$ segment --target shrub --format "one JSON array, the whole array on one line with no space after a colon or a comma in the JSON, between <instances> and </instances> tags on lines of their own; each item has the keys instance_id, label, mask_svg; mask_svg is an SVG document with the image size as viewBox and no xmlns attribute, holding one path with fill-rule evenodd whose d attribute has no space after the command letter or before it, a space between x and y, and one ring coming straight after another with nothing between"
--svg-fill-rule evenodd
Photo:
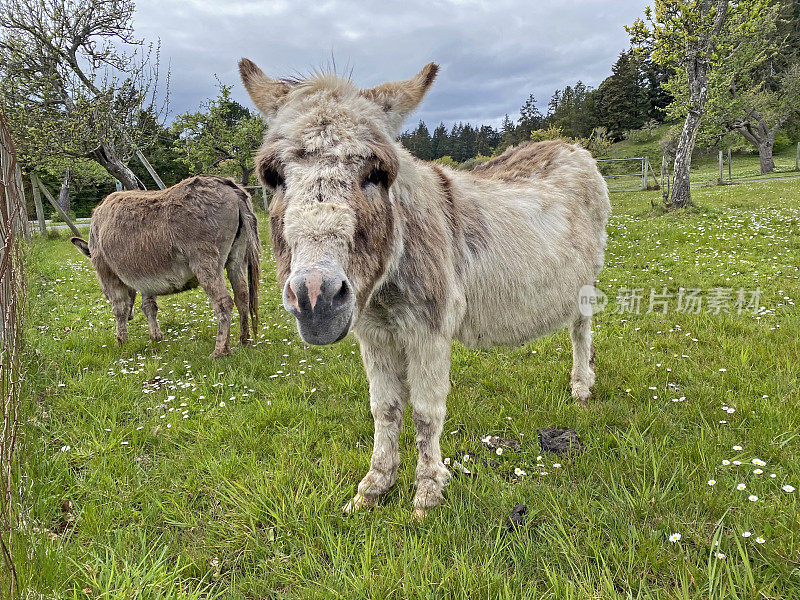
<instances>
[{"instance_id":1,"label":"shrub","mask_svg":"<svg viewBox=\"0 0 800 600\"><path fill-rule=\"evenodd\" d=\"M451 156L447 155L436 159L432 162L438 163L452 168L458 168L458 164Z\"/></svg>"},{"instance_id":2,"label":"shrub","mask_svg":"<svg viewBox=\"0 0 800 600\"><path fill-rule=\"evenodd\" d=\"M54 210L50 216L51 222L64 222L59 212ZM73 222L77 219L74 211L70 210L67 214Z\"/></svg>"},{"instance_id":3,"label":"shrub","mask_svg":"<svg viewBox=\"0 0 800 600\"><path fill-rule=\"evenodd\" d=\"M472 170L477 166L488 161L492 157L481 155L480 154L475 157L469 159L457 165L458 170Z\"/></svg>"},{"instance_id":4,"label":"shrub","mask_svg":"<svg viewBox=\"0 0 800 600\"><path fill-rule=\"evenodd\" d=\"M613 145L613 140L609 137L607 129L604 127L596 127L592 132L588 138L582 138L576 141L592 153L594 157L605 155L610 151Z\"/></svg>"},{"instance_id":5,"label":"shrub","mask_svg":"<svg viewBox=\"0 0 800 600\"><path fill-rule=\"evenodd\" d=\"M779 152L787 148L792 145L792 142L787 134L780 130L776 135L774 141L773 152Z\"/></svg>"},{"instance_id":6,"label":"shrub","mask_svg":"<svg viewBox=\"0 0 800 600\"><path fill-rule=\"evenodd\" d=\"M559 139L562 139L566 141L573 141L569 137L564 134L562 128L551 125L546 129L538 129L531 132L530 140L536 142Z\"/></svg>"}]
</instances>

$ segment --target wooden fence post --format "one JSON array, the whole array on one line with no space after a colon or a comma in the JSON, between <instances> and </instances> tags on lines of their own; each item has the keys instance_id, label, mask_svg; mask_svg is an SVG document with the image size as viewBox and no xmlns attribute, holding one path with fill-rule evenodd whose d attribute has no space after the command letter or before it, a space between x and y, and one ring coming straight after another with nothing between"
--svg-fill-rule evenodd
<instances>
[{"instance_id":1,"label":"wooden fence post","mask_svg":"<svg viewBox=\"0 0 800 600\"><path fill-rule=\"evenodd\" d=\"M32 175L38 184L42 192L48 200L53 206L65 222L71 229L75 236L80 237L81 233L70 219L63 209L56 201L47 189L35 174Z\"/></svg>"},{"instance_id":2,"label":"wooden fence post","mask_svg":"<svg viewBox=\"0 0 800 600\"><path fill-rule=\"evenodd\" d=\"M800 170L800 142L797 143L796 157L796 161L795 170Z\"/></svg>"},{"instance_id":3,"label":"wooden fence post","mask_svg":"<svg viewBox=\"0 0 800 600\"><path fill-rule=\"evenodd\" d=\"M730 146L727 150L728 170L728 180L732 182L732 172L731 174L732 164L731 149Z\"/></svg>"},{"instance_id":4,"label":"wooden fence post","mask_svg":"<svg viewBox=\"0 0 800 600\"><path fill-rule=\"evenodd\" d=\"M31 176L31 184L39 228L41 234L47 236L47 229L45 216L41 196L41 192L37 183L36 182L36 177L33 173Z\"/></svg>"},{"instance_id":5,"label":"wooden fence post","mask_svg":"<svg viewBox=\"0 0 800 600\"><path fill-rule=\"evenodd\" d=\"M723 184L724 160L724 155L722 150L719 150L718 156L719 164L719 173L718 184Z\"/></svg>"},{"instance_id":6,"label":"wooden fence post","mask_svg":"<svg viewBox=\"0 0 800 600\"><path fill-rule=\"evenodd\" d=\"M17 162L15 172L15 177L20 196L19 212L18 217L21 221L21 226L23 235L26 240L30 240L31 236L28 220L27 208L22 177L21 168Z\"/></svg>"},{"instance_id":7,"label":"wooden fence post","mask_svg":"<svg viewBox=\"0 0 800 600\"><path fill-rule=\"evenodd\" d=\"M137 156L156 183L159 189L165 189L165 185L155 170L141 151L137 147L136 152Z\"/></svg>"},{"instance_id":8,"label":"wooden fence post","mask_svg":"<svg viewBox=\"0 0 800 600\"><path fill-rule=\"evenodd\" d=\"M641 161L642 175L641 187L639 188L642 190L646 190L647 184L647 175L645 157L642 157Z\"/></svg>"},{"instance_id":9,"label":"wooden fence post","mask_svg":"<svg viewBox=\"0 0 800 600\"><path fill-rule=\"evenodd\" d=\"M267 197L267 192L266 188L263 184L261 187L263 204L265 212L269 212L269 207Z\"/></svg>"}]
</instances>

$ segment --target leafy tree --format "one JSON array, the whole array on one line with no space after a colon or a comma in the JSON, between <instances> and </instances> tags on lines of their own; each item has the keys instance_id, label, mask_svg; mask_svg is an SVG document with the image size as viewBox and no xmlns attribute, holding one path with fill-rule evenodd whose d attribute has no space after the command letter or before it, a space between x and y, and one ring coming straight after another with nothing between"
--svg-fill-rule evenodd
<instances>
[{"instance_id":1,"label":"leafy tree","mask_svg":"<svg viewBox=\"0 0 800 600\"><path fill-rule=\"evenodd\" d=\"M673 105L680 105L685 115L684 123L675 154L672 195L668 202L672 208L684 207L691 204L690 185L689 178L692 152L695 146L697 133L706 108L708 93L708 80L712 65L712 55L719 44L719 37L728 14L731 2L727 0L655 0L655 9L645 8L645 19L637 19L633 25L627 28L633 43L641 45L651 51L653 58L657 63L675 69L675 75L671 80L677 83L669 87L676 99Z\"/></svg>"},{"instance_id":2,"label":"leafy tree","mask_svg":"<svg viewBox=\"0 0 800 600\"><path fill-rule=\"evenodd\" d=\"M789 37L782 37L778 27L781 5L757 2L749 11L733 11L720 37L719 49L714 58L714 67L709 78L709 96L706 125L703 129L704 136L714 139L729 131L737 132L758 149L762 174L774 171L773 148L778 130L792 117L800 113L800 63L791 46L793 40Z\"/></svg>"},{"instance_id":3,"label":"leafy tree","mask_svg":"<svg viewBox=\"0 0 800 600\"><path fill-rule=\"evenodd\" d=\"M262 119L231 98L231 86L220 84L220 92L217 97L208 101L200 111L186 113L178 116L172 124L172 133L176 136L175 147L192 173L208 172L238 177L240 184L244 186L248 185L254 166L253 158L262 140L267 127Z\"/></svg>"},{"instance_id":4,"label":"leafy tree","mask_svg":"<svg viewBox=\"0 0 800 600\"><path fill-rule=\"evenodd\" d=\"M22 162L28 169L40 169L59 163L76 163L88 158L98 163L127 189L142 187L141 183L126 163L137 148L145 149L153 143L153 130L141 123L142 116L163 114L166 103L158 109L158 50L133 36L132 21L135 4L130 0L107 0L100 2L82 2L78 0L0 0L0 91Z\"/></svg>"}]
</instances>

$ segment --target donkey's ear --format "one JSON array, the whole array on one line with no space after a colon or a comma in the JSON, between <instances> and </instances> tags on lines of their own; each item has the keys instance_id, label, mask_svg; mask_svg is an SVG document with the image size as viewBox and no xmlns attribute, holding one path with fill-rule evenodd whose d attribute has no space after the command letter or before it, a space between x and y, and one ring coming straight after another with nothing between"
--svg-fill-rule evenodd
<instances>
[{"instance_id":1,"label":"donkey's ear","mask_svg":"<svg viewBox=\"0 0 800 600\"><path fill-rule=\"evenodd\" d=\"M390 126L395 134L399 134L404 120L418 105L433 82L438 72L439 68L437 64L431 62L424 66L420 72L410 79L385 83L370 89L363 90L362 94L382 107L388 117Z\"/></svg>"},{"instance_id":2,"label":"donkey's ear","mask_svg":"<svg viewBox=\"0 0 800 600\"><path fill-rule=\"evenodd\" d=\"M242 58L239 62L239 70L242 81L253 103L268 121L273 118L290 90L290 86L282 81L274 80L266 76L258 66L247 58Z\"/></svg>"},{"instance_id":3,"label":"donkey's ear","mask_svg":"<svg viewBox=\"0 0 800 600\"><path fill-rule=\"evenodd\" d=\"M79 237L72 237L70 241L84 254L88 257L91 256L88 244L85 240Z\"/></svg>"}]
</instances>

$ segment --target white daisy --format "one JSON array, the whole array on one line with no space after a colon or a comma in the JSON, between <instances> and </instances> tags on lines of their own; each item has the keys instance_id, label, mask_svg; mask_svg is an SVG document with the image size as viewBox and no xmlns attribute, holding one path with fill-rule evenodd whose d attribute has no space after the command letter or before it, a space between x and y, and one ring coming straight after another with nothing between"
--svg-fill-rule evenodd
<instances>
[{"instance_id":1,"label":"white daisy","mask_svg":"<svg viewBox=\"0 0 800 600\"><path fill-rule=\"evenodd\" d=\"M736 485L736 489L740 491L741 491L746 489L746 484L742 483L740 483Z\"/></svg>"},{"instance_id":2,"label":"white daisy","mask_svg":"<svg viewBox=\"0 0 800 600\"><path fill-rule=\"evenodd\" d=\"M748 498L749 501L754 502L758 501L758 496L754 495L750 495Z\"/></svg>"},{"instance_id":3,"label":"white daisy","mask_svg":"<svg viewBox=\"0 0 800 600\"><path fill-rule=\"evenodd\" d=\"M788 493L792 493L795 491L795 487L791 485L787 484L787 485L782 486L782 490Z\"/></svg>"},{"instance_id":4,"label":"white daisy","mask_svg":"<svg viewBox=\"0 0 800 600\"><path fill-rule=\"evenodd\" d=\"M716 484L716 480L712 479L711 479L707 482L709 486L714 486Z\"/></svg>"},{"instance_id":5,"label":"white daisy","mask_svg":"<svg viewBox=\"0 0 800 600\"><path fill-rule=\"evenodd\" d=\"M681 538L681 534L676 532L677 533L673 533L668 537L669 541L674 543L680 540Z\"/></svg>"},{"instance_id":6,"label":"white daisy","mask_svg":"<svg viewBox=\"0 0 800 600\"><path fill-rule=\"evenodd\" d=\"M749 531L743 531L741 535L743 536L741 537L747 538L751 537L752 533Z\"/></svg>"},{"instance_id":7,"label":"white daisy","mask_svg":"<svg viewBox=\"0 0 800 600\"><path fill-rule=\"evenodd\" d=\"M766 542L765 538L761 537L757 537L756 540L757 543L762 544Z\"/></svg>"}]
</instances>

